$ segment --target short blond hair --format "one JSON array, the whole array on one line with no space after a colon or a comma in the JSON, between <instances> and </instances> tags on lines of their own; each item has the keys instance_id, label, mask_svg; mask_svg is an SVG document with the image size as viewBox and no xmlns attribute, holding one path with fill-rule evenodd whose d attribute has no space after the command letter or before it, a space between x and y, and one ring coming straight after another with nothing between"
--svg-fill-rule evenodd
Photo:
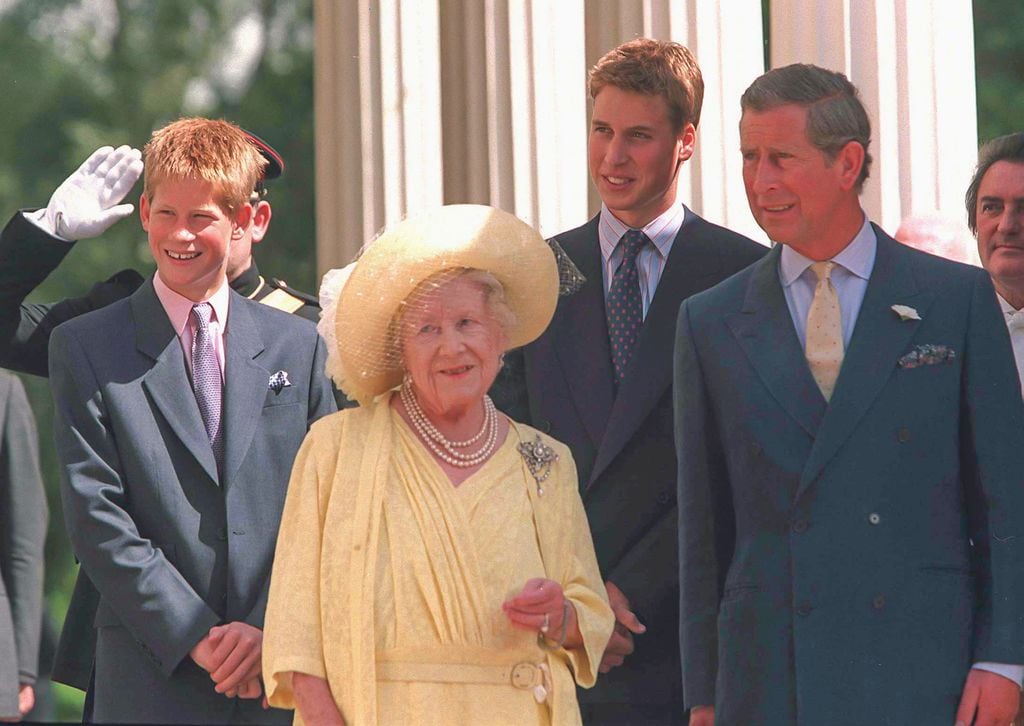
<instances>
[{"instance_id":1,"label":"short blond hair","mask_svg":"<svg viewBox=\"0 0 1024 726\"><path fill-rule=\"evenodd\" d=\"M248 201L268 162L240 128L227 121L202 118L182 118L155 131L144 149L144 194L151 203L157 185L169 179L184 179L205 181L213 185L217 203L231 214Z\"/></svg>"},{"instance_id":2,"label":"short blond hair","mask_svg":"<svg viewBox=\"0 0 1024 726\"><path fill-rule=\"evenodd\" d=\"M701 113L704 91L702 74L695 58L688 48L677 43L646 38L638 38L622 44L605 54L590 71L588 79L588 91L593 100L605 86L613 86L625 91L663 98L667 107L670 121L675 132L680 132L688 122L698 126Z\"/></svg>"}]
</instances>

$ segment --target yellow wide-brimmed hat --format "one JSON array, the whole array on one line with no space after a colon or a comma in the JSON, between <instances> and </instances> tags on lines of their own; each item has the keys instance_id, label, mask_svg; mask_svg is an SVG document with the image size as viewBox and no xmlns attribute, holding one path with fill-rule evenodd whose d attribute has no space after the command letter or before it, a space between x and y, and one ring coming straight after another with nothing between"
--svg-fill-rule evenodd
<instances>
[{"instance_id":1,"label":"yellow wide-brimmed hat","mask_svg":"<svg viewBox=\"0 0 1024 726\"><path fill-rule=\"evenodd\" d=\"M385 230L375 241L365 247L355 264L335 279L341 290L327 296L335 306L333 311L325 310L325 324L334 312L333 349L329 351L328 371L345 394L363 404L400 384L404 373L394 339L393 321L402 304L423 283L447 270L474 269L489 272L503 285L505 301L516 318L505 330L509 349L534 341L545 329L553 316L559 291L559 275L554 253L539 233L516 216L492 207L479 205L447 205L406 219Z\"/></svg>"}]
</instances>

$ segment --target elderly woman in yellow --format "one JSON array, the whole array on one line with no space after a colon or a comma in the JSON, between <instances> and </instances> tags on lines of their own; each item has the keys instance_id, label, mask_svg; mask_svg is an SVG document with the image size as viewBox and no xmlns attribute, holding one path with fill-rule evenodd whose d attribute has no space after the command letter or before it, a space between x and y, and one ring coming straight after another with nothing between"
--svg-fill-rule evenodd
<instances>
[{"instance_id":1,"label":"elderly woman in yellow","mask_svg":"<svg viewBox=\"0 0 1024 726\"><path fill-rule=\"evenodd\" d=\"M592 686L613 622L577 487L575 467L567 447L498 413L486 394L499 370L503 352L538 337L552 317L559 285L554 254L535 230L513 216L487 206L447 206L396 225L366 248L338 292L324 291L329 299L321 329L329 340L328 370L345 392L362 406L321 420L311 430L295 462L278 541L265 626L263 671L271 704L297 710L296 722L367 724L572 724L580 721L574 685Z\"/></svg>"}]
</instances>

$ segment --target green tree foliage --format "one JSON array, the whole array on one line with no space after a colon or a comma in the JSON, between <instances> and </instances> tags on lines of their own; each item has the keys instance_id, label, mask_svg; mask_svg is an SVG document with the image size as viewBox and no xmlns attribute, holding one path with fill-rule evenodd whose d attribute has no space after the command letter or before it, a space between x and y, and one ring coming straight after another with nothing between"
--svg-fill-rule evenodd
<instances>
[{"instance_id":1,"label":"green tree foliage","mask_svg":"<svg viewBox=\"0 0 1024 726\"><path fill-rule=\"evenodd\" d=\"M316 288L313 175L312 66L312 0L0 0L0 95L4 100L0 123L0 216L6 217L21 208L45 206L52 190L98 146L129 144L141 149L153 129L183 115L200 115L228 119L260 135L280 151L286 162L285 176L269 185L274 214L268 238L255 249L262 272L309 291ZM93 283L129 266L147 274L154 268L136 215L119 223L102 238L81 242L31 299L45 302L85 292ZM51 618L59 631L76 571L64 529L58 493L59 475L52 440L52 407L47 381L25 377L40 431L42 464L52 510L47 553L47 594ZM61 691L59 717L73 720L78 698L69 691ZM137 204L141 181L127 200Z\"/></svg>"},{"instance_id":2,"label":"green tree foliage","mask_svg":"<svg viewBox=\"0 0 1024 726\"><path fill-rule=\"evenodd\" d=\"M1024 130L1024 81L1024 33L1024 4L1017 0L975 0L973 7L975 30L975 51L979 142L984 142L1001 135Z\"/></svg>"}]
</instances>

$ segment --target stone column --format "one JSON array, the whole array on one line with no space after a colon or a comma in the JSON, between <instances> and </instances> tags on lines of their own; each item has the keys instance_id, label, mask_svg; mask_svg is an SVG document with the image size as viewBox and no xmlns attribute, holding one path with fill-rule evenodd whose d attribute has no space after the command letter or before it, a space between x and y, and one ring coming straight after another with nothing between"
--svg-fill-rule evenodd
<instances>
[{"instance_id":1,"label":"stone column","mask_svg":"<svg viewBox=\"0 0 1024 726\"><path fill-rule=\"evenodd\" d=\"M444 203L486 203L514 212L548 235L583 223L600 205L588 179L586 152L588 125L587 70L603 53L624 40L641 35L678 40L692 49L701 63L707 87L696 156L683 168L681 194L697 213L752 235L759 235L747 209L740 176L737 126L739 93L764 67L760 1L738 0L720 4L711 0L466 0L315 0L315 86L318 252L320 270L344 264L385 225L426 206Z\"/></svg>"},{"instance_id":2,"label":"stone column","mask_svg":"<svg viewBox=\"0 0 1024 726\"><path fill-rule=\"evenodd\" d=\"M871 117L873 132L871 148L874 164L862 198L867 214L889 232L894 233L903 217L934 212L964 220L963 195L976 162L977 134L972 11L970 0L950 0L940 3L915 0L771 0L771 65L775 67L795 62L812 63L844 72L860 90Z\"/></svg>"}]
</instances>

